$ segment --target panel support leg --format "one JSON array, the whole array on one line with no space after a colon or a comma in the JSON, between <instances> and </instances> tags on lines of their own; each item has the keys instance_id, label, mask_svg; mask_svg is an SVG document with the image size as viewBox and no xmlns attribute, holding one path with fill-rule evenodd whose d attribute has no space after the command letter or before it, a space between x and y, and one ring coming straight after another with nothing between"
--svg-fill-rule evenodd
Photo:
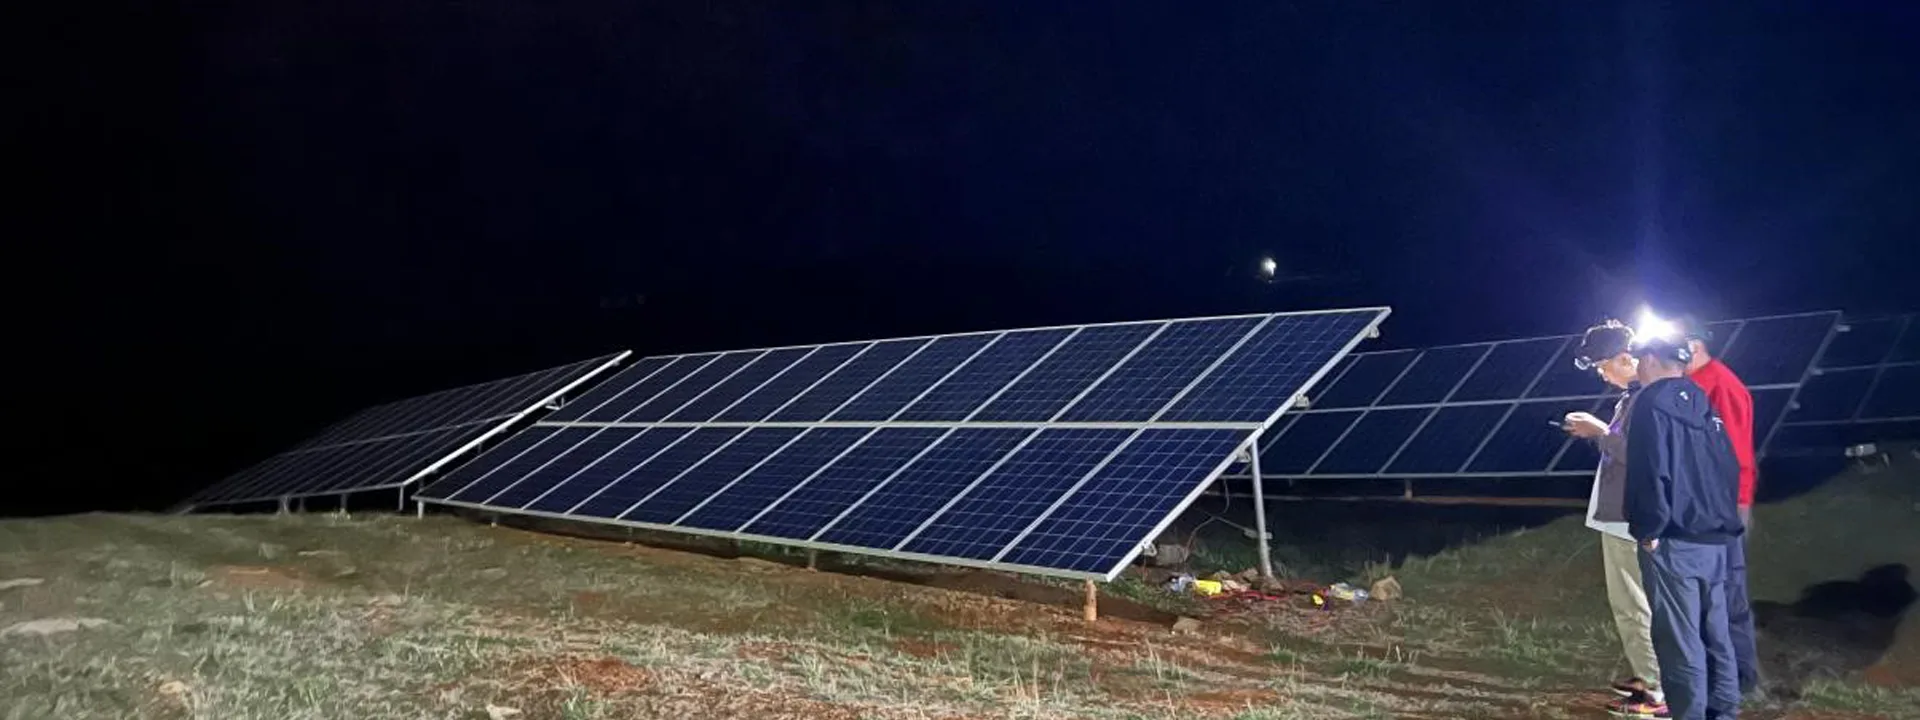
<instances>
[{"instance_id":1,"label":"panel support leg","mask_svg":"<svg viewBox=\"0 0 1920 720\"><path fill-rule=\"evenodd\" d=\"M1251 444L1249 464L1252 483L1252 493L1255 516L1255 525L1260 577L1269 583L1275 580L1272 565L1268 540L1269 536L1266 520L1266 507L1263 488L1264 482L1260 464L1261 449L1257 436Z\"/></svg>"},{"instance_id":2,"label":"panel support leg","mask_svg":"<svg viewBox=\"0 0 1920 720\"><path fill-rule=\"evenodd\" d=\"M297 500L297 510L303 514L306 510L306 497L302 497Z\"/></svg>"},{"instance_id":3,"label":"panel support leg","mask_svg":"<svg viewBox=\"0 0 1920 720\"><path fill-rule=\"evenodd\" d=\"M817 562L818 550L809 548L807 551L807 570L812 571L817 571Z\"/></svg>"},{"instance_id":4,"label":"panel support leg","mask_svg":"<svg viewBox=\"0 0 1920 720\"><path fill-rule=\"evenodd\" d=\"M1085 580L1085 593L1083 605L1083 612L1084 620L1089 623L1097 622L1098 617L1097 602L1098 595L1097 586L1093 580Z\"/></svg>"},{"instance_id":5,"label":"panel support leg","mask_svg":"<svg viewBox=\"0 0 1920 720\"><path fill-rule=\"evenodd\" d=\"M289 513L289 499L285 497L281 497L278 502L278 514L285 515Z\"/></svg>"},{"instance_id":6,"label":"panel support leg","mask_svg":"<svg viewBox=\"0 0 1920 720\"><path fill-rule=\"evenodd\" d=\"M417 500L414 502L415 516L418 519L424 519L424 503Z\"/></svg>"},{"instance_id":7,"label":"panel support leg","mask_svg":"<svg viewBox=\"0 0 1920 720\"><path fill-rule=\"evenodd\" d=\"M1403 499L1408 500L1412 500L1414 497L1413 480L1409 478L1404 480L1404 484Z\"/></svg>"},{"instance_id":8,"label":"panel support leg","mask_svg":"<svg viewBox=\"0 0 1920 720\"><path fill-rule=\"evenodd\" d=\"M397 490L397 504L396 513L404 513L406 508L406 491L405 487L402 487Z\"/></svg>"}]
</instances>

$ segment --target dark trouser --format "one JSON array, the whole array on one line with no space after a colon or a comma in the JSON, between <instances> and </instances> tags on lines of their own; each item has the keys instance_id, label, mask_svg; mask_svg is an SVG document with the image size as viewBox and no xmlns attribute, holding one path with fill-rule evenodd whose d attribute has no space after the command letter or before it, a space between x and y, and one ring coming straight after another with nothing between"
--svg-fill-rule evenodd
<instances>
[{"instance_id":1,"label":"dark trouser","mask_svg":"<svg viewBox=\"0 0 1920 720\"><path fill-rule=\"evenodd\" d=\"M1652 610L1653 639L1661 668L1661 684L1674 720L1732 720L1737 717L1740 695L1735 656L1728 623L1729 546L1662 539L1657 550L1640 553L1643 580Z\"/></svg>"},{"instance_id":2,"label":"dark trouser","mask_svg":"<svg viewBox=\"0 0 1920 720\"><path fill-rule=\"evenodd\" d=\"M1728 578L1726 593L1730 634L1737 661L1737 675L1740 689L1744 694L1760 686L1760 668L1757 654L1756 633L1748 588L1744 537L1727 546L1729 559Z\"/></svg>"}]
</instances>

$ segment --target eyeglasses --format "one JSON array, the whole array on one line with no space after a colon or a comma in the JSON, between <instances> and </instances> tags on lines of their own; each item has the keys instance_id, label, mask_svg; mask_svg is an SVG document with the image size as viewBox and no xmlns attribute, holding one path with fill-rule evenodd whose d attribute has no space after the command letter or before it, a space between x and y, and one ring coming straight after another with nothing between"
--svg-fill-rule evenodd
<instances>
[{"instance_id":1,"label":"eyeglasses","mask_svg":"<svg viewBox=\"0 0 1920 720\"><path fill-rule=\"evenodd\" d=\"M1596 369L1606 362L1627 354L1625 353L1619 353L1606 358L1598 359L1588 357L1580 356L1574 358L1573 363L1577 369L1583 372L1589 372Z\"/></svg>"}]
</instances>

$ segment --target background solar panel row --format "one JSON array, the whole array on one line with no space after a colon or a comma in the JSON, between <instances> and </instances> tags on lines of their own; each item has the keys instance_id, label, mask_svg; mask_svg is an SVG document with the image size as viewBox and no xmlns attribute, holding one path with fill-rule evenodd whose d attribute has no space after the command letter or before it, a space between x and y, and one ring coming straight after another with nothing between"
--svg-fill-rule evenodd
<instances>
[{"instance_id":1,"label":"background solar panel row","mask_svg":"<svg viewBox=\"0 0 1920 720\"><path fill-rule=\"evenodd\" d=\"M1590 443L1575 441L1550 424L1577 410L1609 418L1619 393L1608 389L1593 373L1575 368L1579 336L1557 336L1412 350L1352 354L1313 397L1310 409L1292 412L1262 439L1263 477L1345 479L1457 476L1501 477L1590 476L1599 460ZM1710 326L1716 355L1748 383L1754 399L1755 439L1761 450L1835 328L1836 312L1717 322Z\"/></svg>"},{"instance_id":2,"label":"background solar panel row","mask_svg":"<svg viewBox=\"0 0 1920 720\"><path fill-rule=\"evenodd\" d=\"M512 377L419 396L363 410L331 426L288 451L234 475L192 497L187 503L192 506L239 503L397 487L407 484L460 450L607 372L628 354L622 353Z\"/></svg>"},{"instance_id":3,"label":"background solar panel row","mask_svg":"<svg viewBox=\"0 0 1920 720\"><path fill-rule=\"evenodd\" d=\"M524 432L418 492L418 498L457 506L1077 577L1108 578L1233 460L1234 453L1384 319L1383 309L1025 330L643 359Z\"/></svg>"}]
</instances>

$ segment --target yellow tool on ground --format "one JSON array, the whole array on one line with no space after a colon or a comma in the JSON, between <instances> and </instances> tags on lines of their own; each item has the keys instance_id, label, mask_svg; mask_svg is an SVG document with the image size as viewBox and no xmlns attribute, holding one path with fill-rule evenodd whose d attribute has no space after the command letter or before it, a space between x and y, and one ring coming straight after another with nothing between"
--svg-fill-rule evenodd
<instances>
[{"instance_id":1,"label":"yellow tool on ground","mask_svg":"<svg viewBox=\"0 0 1920 720\"><path fill-rule=\"evenodd\" d=\"M1195 580L1193 583L1193 591L1197 594L1205 596L1213 596L1222 593L1224 589L1221 581L1211 580Z\"/></svg>"}]
</instances>

